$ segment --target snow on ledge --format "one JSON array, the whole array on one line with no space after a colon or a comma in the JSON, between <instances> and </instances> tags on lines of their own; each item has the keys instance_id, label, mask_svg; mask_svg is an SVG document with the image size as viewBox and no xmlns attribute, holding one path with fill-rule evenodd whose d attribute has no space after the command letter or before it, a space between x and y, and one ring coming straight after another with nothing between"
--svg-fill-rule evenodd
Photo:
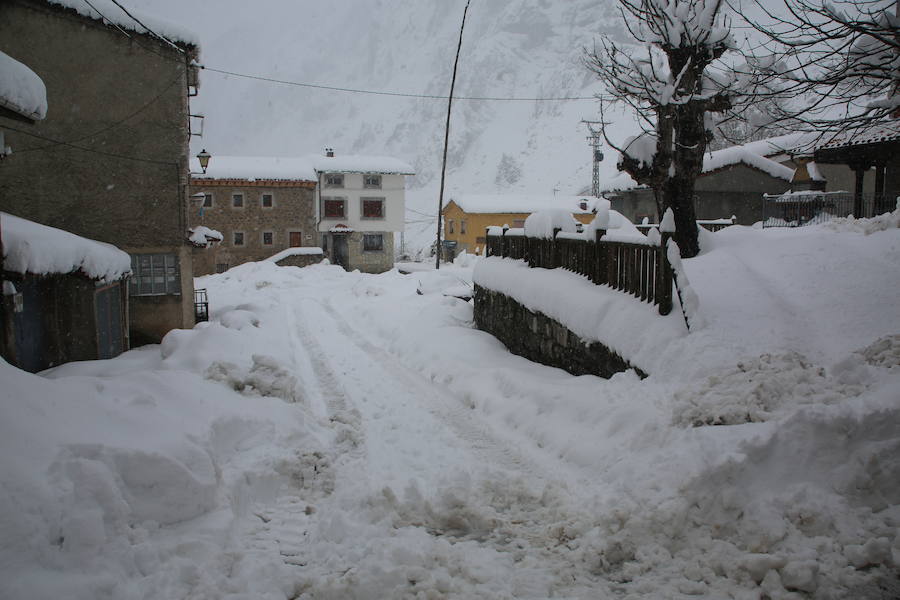
<instances>
[{"instance_id":1,"label":"snow on ledge","mask_svg":"<svg viewBox=\"0 0 900 600\"><path fill-rule=\"evenodd\" d=\"M199 226L188 229L190 234L188 238L189 241L196 246L201 247L208 247L214 242L219 242L223 241L224 237L222 233L216 230L203 226Z\"/></svg>"},{"instance_id":2,"label":"snow on ledge","mask_svg":"<svg viewBox=\"0 0 900 600\"><path fill-rule=\"evenodd\" d=\"M140 25L111 0L49 0L50 4L70 9L85 17L106 23L111 23L117 27L142 34L151 35L145 27ZM132 9L134 2L123 3L130 13L155 33L164 36L174 42L180 42L199 47L199 39L194 33L179 25L171 23Z\"/></svg>"},{"instance_id":3,"label":"snow on ledge","mask_svg":"<svg viewBox=\"0 0 900 600\"><path fill-rule=\"evenodd\" d=\"M323 249L319 247L292 247L281 251L265 259L264 262L273 262L277 263L285 258L292 256L301 256L324 255Z\"/></svg>"},{"instance_id":4,"label":"snow on ledge","mask_svg":"<svg viewBox=\"0 0 900 600\"><path fill-rule=\"evenodd\" d=\"M0 227L3 239L3 269L16 273L42 275L71 273L79 270L92 279L105 280L116 280L131 273L131 260L129 255L110 244L87 239L63 230L43 225L5 213L0 213Z\"/></svg>"},{"instance_id":5,"label":"snow on ledge","mask_svg":"<svg viewBox=\"0 0 900 600\"><path fill-rule=\"evenodd\" d=\"M25 65L4 53L0 51L0 105L5 107L32 120L41 120L46 117L48 106L45 85L41 78Z\"/></svg>"},{"instance_id":6,"label":"snow on ledge","mask_svg":"<svg viewBox=\"0 0 900 600\"><path fill-rule=\"evenodd\" d=\"M321 156L312 159L316 172L341 173L371 173L386 174L415 175L414 170L410 164L396 158L381 156L343 155L331 157Z\"/></svg>"}]
</instances>

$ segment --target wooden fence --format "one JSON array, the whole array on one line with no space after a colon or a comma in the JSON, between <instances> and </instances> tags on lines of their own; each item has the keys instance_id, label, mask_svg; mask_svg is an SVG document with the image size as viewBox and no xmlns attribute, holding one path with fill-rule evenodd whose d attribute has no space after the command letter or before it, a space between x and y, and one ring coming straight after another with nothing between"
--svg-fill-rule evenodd
<instances>
[{"instance_id":1,"label":"wooden fence","mask_svg":"<svg viewBox=\"0 0 900 600\"><path fill-rule=\"evenodd\" d=\"M563 268L585 276L596 285L607 285L615 289L634 295L637 299L658 305L660 314L665 315L672 311L673 272L665 253L667 234L663 234L661 245L645 243L604 240L605 230L597 230L595 240L590 240L579 234L568 234L555 231L552 239L525 236L523 229L491 227L487 229L487 255L526 260L531 268Z\"/></svg>"}]
</instances>

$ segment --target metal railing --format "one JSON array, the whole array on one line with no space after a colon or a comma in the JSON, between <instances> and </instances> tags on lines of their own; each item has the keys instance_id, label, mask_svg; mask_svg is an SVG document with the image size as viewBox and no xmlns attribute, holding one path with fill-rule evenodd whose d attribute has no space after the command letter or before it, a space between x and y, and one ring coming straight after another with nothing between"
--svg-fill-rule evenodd
<instances>
[{"instance_id":1,"label":"metal railing","mask_svg":"<svg viewBox=\"0 0 900 600\"><path fill-rule=\"evenodd\" d=\"M194 289L194 303L195 323L204 322L209 320L208 301L207 289Z\"/></svg>"},{"instance_id":2,"label":"metal railing","mask_svg":"<svg viewBox=\"0 0 900 600\"><path fill-rule=\"evenodd\" d=\"M859 218L873 216L894 210L897 201L891 197L866 194L857 199L851 192L824 192L804 191L773 195L765 194L763 198L763 227L796 227L821 223L837 218L853 215Z\"/></svg>"},{"instance_id":3,"label":"metal railing","mask_svg":"<svg viewBox=\"0 0 900 600\"><path fill-rule=\"evenodd\" d=\"M735 224L736 222L736 217L732 216L733 217L722 219L713 219L709 220L699 219L696 221L698 225L711 232L715 232ZM636 225L637 229L646 235L650 230L659 228L659 223L652 223L648 224L640 224Z\"/></svg>"},{"instance_id":4,"label":"metal railing","mask_svg":"<svg viewBox=\"0 0 900 600\"><path fill-rule=\"evenodd\" d=\"M634 296L638 299L658 306L661 315L669 314L672 309L673 272L665 252L668 235L664 233L660 244L605 240L605 230L596 230L594 240L579 234L565 234L555 230L552 238L527 237L522 229L492 227L487 229L487 255L526 260L532 268L563 268L587 277L590 281L598 285L606 285Z\"/></svg>"}]
</instances>

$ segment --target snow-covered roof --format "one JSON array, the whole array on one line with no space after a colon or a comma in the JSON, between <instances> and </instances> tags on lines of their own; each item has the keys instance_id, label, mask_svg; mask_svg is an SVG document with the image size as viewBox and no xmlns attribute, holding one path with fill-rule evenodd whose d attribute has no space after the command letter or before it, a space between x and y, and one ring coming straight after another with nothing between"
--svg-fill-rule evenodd
<instances>
[{"instance_id":1,"label":"snow-covered roof","mask_svg":"<svg viewBox=\"0 0 900 600\"><path fill-rule=\"evenodd\" d=\"M83 16L106 23L110 23L120 28L142 34L157 34L175 42L179 42L199 47L199 38L192 32L180 25L165 21L131 8L132 2L121 3L132 16L127 15L124 9L111 0L49 0L49 4L71 9Z\"/></svg>"},{"instance_id":2,"label":"snow-covered roof","mask_svg":"<svg viewBox=\"0 0 900 600\"><path fill-rule=\"evenodd\" d=\"M205 174L192 174L193 179L243 179L247 180L318 181L317 172L342 173L366 173L414 175L412 167L401 160L389 157L353 155L329 157L311 155L286 157L230 156L212 155ZM191 160L191 173L199 173L202 169L194 156Z\"/></svg>"},{"instance_id":3,"label":"snow-covered roof","mask_svg":"<svg viewBox=\"0 0 900 600\"><path fill-rule=\"evenodd\" d=\"M414 171L411 165L396 158L381 156L347 155L339 155L334 157L320 156L313 158L315 170L319 172L340 173L368 173L414 175Z\"/></svg>"},{"instance_id":4,"label":"snow-covered roof","mask_svg":"<svg viewBox=\"0 0 900 600\"><path fill-rule=\"evenodd\" d=\"M844 132L833 136L825 143L818 147L822 149L840 148L900 140L900 123L891 122L879 124L863 129Z\"/></svg>"},{"instance_id":5,"label":"snow-covered roof","mask_svg":"<svg viewBox=\"0 0 900 600\"><path fill-rule=\"evenodd\" d=\"M313 164L309 157L274 157L244 156L225 156L213 155L210 160L205 174L199 174L202 170L196 156L191 159L192 179L227 179L264 180L306 181L315 182L317 178Z\"/></svg>"},{"instance_id":6,"label":"snow-covered roof","mask_svg":"<svg viewBox=\"0 0 900 600\"><path fill-rule=\"evenodd\" d=\"M325 251L320 247L292 247L281 251L263 260L270 262L277 262L291 256L304 256L323 255Z\"/></svg>"},{"instance_id":7,"label":"snow-covered roof","mask_svg":"<svg viewBox=\"0 0 900 600\"><path fill-rule=\"evenodd\" d=\"M702 175L727 167L741 163L764 172L775 178L790 182L795 169L782 165L771 157L788 153L810 143L813 139L809 133L799 132L746 143L706 153L704 157ZM641 187L624 171L601 183L600 191L626 190ZM646 145L643 141L642 152L646 154Z\"/></svg>"},{"instance_id":8,"label":"snow-covered roof","mask_svg":"<svg viewBox=\"0 0 900 600\"><path fill-rule=\"evenodd\" d=\"M42 275L71 273L79 270L92 279L107 280L117 280L131 272L130 256L113 245L88 239L63 230L43 225L5 213L0 213L0 228L3 244L3 266L5 270L17 273Z\"/></svg>"},{"instance_id":9,"label":"snow-covered roof","mask_svg":"<svg viewBox=\"0 0 900 600\"><path fill-rule=\"evenodd\" d=\"M482 195L468 194L453 197L449 199L465 212L470 214L519 213L533 213L539 211L555 209L562 209L575 214L588 214L592 212L597 199L589 196L557 196L519 195ZM587 209L580 208L582 201L587 203Z\"/></svg>"},{"instance_id":10,"label":"snow-covered roof","mask_svg":"<svg viewBox=\"0 0 900 600\"><path fill-rule=\"evenodd\" d=\"M4 107L32 120L42 120L46 115L48 106L45 85L41 78L25 65L4 53L0 51L0 106Z\"/></svg>"}]
</instances>

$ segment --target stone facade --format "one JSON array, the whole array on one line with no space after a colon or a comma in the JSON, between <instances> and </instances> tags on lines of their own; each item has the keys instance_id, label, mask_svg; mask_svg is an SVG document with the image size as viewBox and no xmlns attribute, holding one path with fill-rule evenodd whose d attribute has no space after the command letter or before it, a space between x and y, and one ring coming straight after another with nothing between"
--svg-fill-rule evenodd
<instances>
[{"instance_id":1,"label":"stone facade","mask_svg":"<svg viewBox=\"0 0 900 600\"><path fill-rule=\"evenodd\" d=\"M531 311L515 300L499 292L475 285L474 314L476 327L496 337L513 353L543 364L561 368L575 375L591 374L606 378L632 368L642 377L647 376L600 342L587 342L555 320L539 312Z\"/></svg>"},{"instance_id":2,"label":"stone facade","mask_svg":"<svg viewBox=\"0 0 900 600\"><path fill-rule=\"evenodd\" d=\"M132 345L160 340L169 329L194 325L192 256L186 240L189 124L188 89L197 82L195 70L187 65L197 52L193 46L182 46L184 54L146 35L131 33L129 38L116 28L77 14L72 10L36 0L10 0L0 3L0 51L25 62L46 84L49 107L46 119L31 126L0 116L0 127L14 153L4 160L0 177L0 210L92 239L113 243L133 256L160 253L177 258L179 289L155 296L133 296L130 303Z\"/></svg>"},{"instance_id":3,"label":"stone facade","mask_svg":"<svg viewBox=\"0 0 900 600\"><path fill-rule=\"evenodd\" d=\"M234 180L192 179L191 192L190 226L202 225L223 233L223 241L206 249L195 249L197 264L194 269L198 275L210 274L247 262L263 260L289 247L317 245L315 213L315 181ZM241 198L240 206L235 205L236 194ZM197 194L205 194L201 199Z\"/></svg>"}]
</instances>

